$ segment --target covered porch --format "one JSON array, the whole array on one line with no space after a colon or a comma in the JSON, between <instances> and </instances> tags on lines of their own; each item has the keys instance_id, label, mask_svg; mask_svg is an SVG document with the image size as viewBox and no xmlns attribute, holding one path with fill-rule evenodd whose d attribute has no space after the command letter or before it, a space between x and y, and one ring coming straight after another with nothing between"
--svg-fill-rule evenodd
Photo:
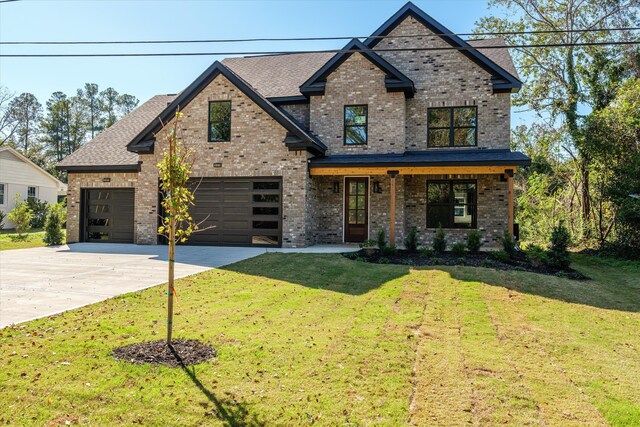
<instances>
[{"instance_id":1,"label":"covered porch","mask_svg":"<svg viewBox=\"0 0 640 427\"><path fill-rule=\"evenodd\" d=\"M496 246L504 230L514 233L514 197L513 178L517 167L529 164L530 160L522 154L504 150L447 150L432 152L409 152L402 154L345 155L313 159L310 163L312 206L312 224L311 237L315 243L355 243L375 238L379 230L384 230L388 241L403 247L405 234L415 227L419 242L424 245L430 244L437 228L441 225L446 232L449 243L463 241L470 230L476 229L482 231L484 246Z\"/></svg>"}]
</instances>

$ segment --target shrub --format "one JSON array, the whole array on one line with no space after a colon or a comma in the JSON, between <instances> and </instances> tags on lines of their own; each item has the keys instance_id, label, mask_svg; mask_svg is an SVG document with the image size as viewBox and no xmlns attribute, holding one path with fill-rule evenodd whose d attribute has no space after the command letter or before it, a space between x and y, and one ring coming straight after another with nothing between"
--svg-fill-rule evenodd
<instances>
[{"instance_id":1,"label":"shrub","mask_svg":"<svg viewBox=\"0 0 640 427\"><path fill-rule=\"evenodd\" d=\"M441 226L439 226L436 232L432 245L435 252L440 253L444 252L446 249L447 244L446 239L446 235L444 231Z\"/></svg>"},{"instance_id":2,"label":"shrub","mask_svg":"<svg viewBox=\"0 0 640 427\"><path fill-rule=\"evenodd\" d=\"M359 244L361 248L373 248L377 247L377 241L372 239L368 239Z\"/></svg>"},{"instance_id":3,"label":"shrub","mask_svg":"<svg viewBox=\"0 0 640 427\"><path fill-rule=\"evenodd\" d=\"M466 245L461 242L457 242L459 243L454 243L451 248L451 252L455 255L457 256L461 256L465 254L466 250Z\"/></svg>"},{"instance_id":4,"label":"shrub","mask_svg":"<svg viewBox=\"0 0 640 427\"><path fill-rule=\"evenodd\" d=\"M495 265L494 261L489 258L486 258L482 260L480 264L481 266L487 268L491 268L495 266Z\"/></svg>"},{"instance_id":5,"label":"shrub","mask_svg":"<svg viewBox=\"0 0 640 427\"><path fill-rule=\"evenodd\" d=\"M8 219L15 224L16 231L21 238L23 233L29 229L30 224L32 217L32 212L29 208L28 203L20 200L20 194L16 194L15 199L15 206L13 210L8 214Z\"/></svg>"},{"instance_id":6,"label":"shrub","mask_svg":"<svg viewBox=\"0 0 640 427\"><path fill-rule=\"evenodd\" d=\"M44 242L49 245L59 245L63 243L62 223L64 207L59 204L54 204L49 210L45 224L45 233Z\"/></svg>"},{"instance_id":7,"label":"shrub","mask_svg":"<svg viewBox=\"0 0 640 427\"><path fill-rule=\"evenodd\" d=\"M430 257L434 255L434 252L432 248L425 247L421 247L418 252L422 255Z\"/></svg>"},{"instance_id":8,"label":"shrub","mask_svg":"<svg viewBox=\"0 0 640 427\"><path fill-rule=\"evenodd\" d=\"M528 259L535 265L547 264L548 260L547 253L545 249L537 245L531 245L526 248L525 253Z\"/></svg>"},{"instance_id":9,"label":"shrub","mask_svg":"<svg viewBox=\"0 0 640 427\"><path fill-rule=\"evenodd\" d=\"M393 255L397 253L397 250L395 246L393 245L389 245L384 247L381 249L383 255L388 256Z\"/></svg>"},{"instance_id":10,"label":"shrub","mask_svg":"<svg viewBox=\"0 0 640 427\"><path fill-rule=\"evenodd\" d=\"M471 230L467 235L466 241L466 245L470 253L477 253L482 245L482 233L478 230Z\"/></svg>"},{"instance_id":11,"label":"shrub","mask_svg":"<svg viewBox=\"0 0 640 427\"><path fill-rule=\"evenodd\" d=\"M511 260L511 256L505 251L503 250L499 250L501 251L495 251L491 252L491 256L498 261L505 263L507 263Z\"/></svg>"},{"instance_id":12,"label":"shrub","mask_svg":"<svg viewBox=\"0 0 640 427\"><path fill-rule=\"evenodd\" d=\"M0 230L4 228L4 222L6 217L6 213L2 211L0 211Z\"/></svg>"},{"instance_id":13,"label":"shrub","mask_svg":"<svg viewBox=\"0 0 640 427\"><path fill-rule=\"evenodd\" d=\"M511 258L515 257L516 251L515 242L511 234L508 230L505 230L502 235L500 239L504 252Z\"/></svg>"},{"instance_id":14,"label":"shrub","mask_svg":"<svg viewBox=\"0 0 640 427\"><path fill-rule=\"evenodd\" d=\"M417 229L413 226L408 233L405 238L405 247L408 251L412 252L416 252L418 243L417 240Z\"/></svg>"},{"instance_id":15,"label":"shrub","mask_svg":"<svg viewBox=\"0 0 640 427\"><path fill-rule=\"evenodd\" d=\"M383 229L379 229L376 236L377 245L380 250L382 250L387 246L386 243L386 237L385 232Z\"/></svg>"},{"instance_id":16,"label":"shrub","mask_svg":"<svg viewBox=\"0 0 640 427\"><path fill-rule=\"evenodd\" d=\"M568 250L567 250L570 243L570 236L568 231L564 224L561 223L553 229L550 240L551 245L547 253L548 264L558 268L568 268L571 260Z\"/></svg>"},{"instance_id":17,"label":"shrub","mask_svg":"<svg viewBox=\"0 0 640 427\"><path fill-rule=\"evenodd\" d=\"M49 204L45 201L41 201L35 198L27 199L27 204L29 208L32 212L32 217L30 223L31 228L43 228L45 224L47 217L49 209Z\"/></svg>"}]
</instances>

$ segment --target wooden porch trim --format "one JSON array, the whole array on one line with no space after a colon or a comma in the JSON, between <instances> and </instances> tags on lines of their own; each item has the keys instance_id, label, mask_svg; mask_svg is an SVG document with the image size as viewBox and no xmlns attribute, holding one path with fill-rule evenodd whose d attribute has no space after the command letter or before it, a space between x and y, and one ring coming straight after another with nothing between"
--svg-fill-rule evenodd
<instances>
[{"instance_id":1,"label":"wooden porch trim","mask_svg":"<svg viewBox=\"0 0 640 427\"><path fill-rule=\"evenodd\" d=\"M514 184L513 171L509 171L511 172L506 174L508 191L508 231L513 238L514 234Z\"/></svg>"},{"instance_id":2,"label":"wooden porch trim","mask_svg":"<svg viewBox=\"0 0 640 427\"><path fill-rule=\"evenodd\" d=\"M395 166L391 167L387 166L355 167L319 167L310 165L310 176L337 175L386 175L388 170L392 168L402 175L451 175L480 174L505 174L507 169L516 170L516 166L440 166L436 167L422 166Z\"/></svg>"}]
</instances>

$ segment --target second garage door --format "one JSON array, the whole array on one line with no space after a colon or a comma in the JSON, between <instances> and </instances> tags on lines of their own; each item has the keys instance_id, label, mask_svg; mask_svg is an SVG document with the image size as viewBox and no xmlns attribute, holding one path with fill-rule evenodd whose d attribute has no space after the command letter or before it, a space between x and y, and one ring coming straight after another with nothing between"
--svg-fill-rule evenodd
<instances>
[{"instance_id":1,"label":"second garage door","mask_svg":"<svg viewBox=\"0 0 640 427\"><path fill-rule=\"evenodd\" d=\"M195 205L191 210L194 220L202 231L193 233L186 244L252 246L281 246L282 226L281 213L282 199L282 178L193 178L191 185L195 198Z\"/></svg>"}]
</instances>

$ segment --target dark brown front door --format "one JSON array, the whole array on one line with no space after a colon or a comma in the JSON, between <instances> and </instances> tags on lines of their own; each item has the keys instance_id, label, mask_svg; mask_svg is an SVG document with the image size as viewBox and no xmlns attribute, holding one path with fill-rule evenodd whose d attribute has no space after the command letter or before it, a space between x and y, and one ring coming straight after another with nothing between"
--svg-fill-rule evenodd
<instances>
[{"instance_id":1,"label":"dark brown front door","mask_svg":"<svg viewBox=\"0 0 640 427\"><path fill-rule=\"evenodd\" d=\"M368 238L368 178L345 178L345 242L362 242Z\"/></svg>"}]
</instances>

